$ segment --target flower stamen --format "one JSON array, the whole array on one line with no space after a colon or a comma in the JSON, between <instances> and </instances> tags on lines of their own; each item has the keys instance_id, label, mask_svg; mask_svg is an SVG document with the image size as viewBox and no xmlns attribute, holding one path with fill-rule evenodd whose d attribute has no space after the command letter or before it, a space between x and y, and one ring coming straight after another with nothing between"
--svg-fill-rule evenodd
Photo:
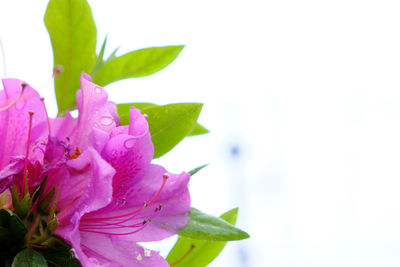
<instances>
[{"instance_id":1,"label":"flower stamen","mask_svg":"<svg viewBox=\"0 0 400 267\"><path fill-rule=\"evenodd\" d=\"M128 213L114 216L104 217L91 217L87 218L83 217L81 220L81 224L79 229L82 231L95 233L115 235L127 235L135 233L145 228L148 223L150 223L153 218L158 215L152 216L150 215L140 216L140 212L148 207L155 202L155 201L160 195L165 186L166 182L169 177L169 173L165 173L162 175L163 181L159 189L152 198L141 207ZM155 208L154 213L161 211L162 205L160 204Z\"/></svg>"},{"instance_id":2,"label":"flower stamen","mask_svg":"<svg viewBox=\"0 0 400 267\"><path fill-rule=\"evenodd\" d=\"M47 120L48 128L49 135L51 135L51 130L50 121L46 107L44 102L44 98L42 96L40 99L43 105L43 106Z\"/></svg>"},{"instance_id":3,"label":"flower stamen","mask_svg":"<svg viewBox=\"0 0 400 267\"><path fill-rule=\"evenodd\" d=\"M26 83L22 83L21 86L22 87L21 91L19 95L16 99L12 101L7 105L4 107L0 108L0 112L7 110L17 103L22 97L25 89L27 86L27 84Z\"/></svg>"},{"instance_id":4,"label":"flower stamen","mask_svg":"<svg viewBox=\"0 0 400 267\"><path fill-rule=\"evenodd\" d=\"M27 143L26 154L24 163L23 176L23 189L24 195L26 194L28 189L27 182L27 171L28 161L29 151L30 141L31 137L32 123L34 112L32 111L28 111L29 115L29 121L28 136Z\"/></svg>"}]
</instances>

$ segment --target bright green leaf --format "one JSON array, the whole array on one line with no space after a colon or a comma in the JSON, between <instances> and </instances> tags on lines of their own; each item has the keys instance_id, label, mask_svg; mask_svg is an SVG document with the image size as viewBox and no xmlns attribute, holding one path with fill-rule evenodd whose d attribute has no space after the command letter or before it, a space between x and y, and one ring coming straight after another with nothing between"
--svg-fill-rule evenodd
<instances>
[{"instance_id":1,"label":"bright green leaf","mask_svg":"<svg viewBox=\"0 0 400 267\"><path fill-rule=\"evenodd\" d=\"M203 126L199 124L197 124L193 130L188 136L193 136L200 135L204 134L209 133L209 130L207 129Z\"/></svg>"},{"instance_id":2,"label":"bright green leaf","mask_svg":"<svg viewBox=\"0 0 400 267\"><path fill-rule=\"evenodd\" d=\"M99 54L96 59L96 61L94 65L93 69L91 73L91 76L94 76L97 72L100 67L104 64L104 54L107 41L107 35L104 40Z\"/></svg>"},{"instance_id":3,"label":"bright green leaf","mask_svg":"<svg viewBox=\"0 0 400 267\"><path fill-rule=\"evenodd\" d=\"M39 253L35 251L30 248L26 248L18 253L15 257L12 263L12 267L46 267L48 266L46 261L44 257Z\"/></svg>"},{"instance_id":4,"label":"bright green leaf","mask_svg":"<svg viewBox=\"0 0 400 267\"><path fill-rule=\"evenodd\" d=\"M188 237L188 238L205 240L212 241L224 241L239 240L244 239L250 237L247 233L233 226L220 218L205 214L198 210L192 207L190 214L190 220L188 224L182 229L177 233L181 236Z\"/></svg>"},{"instance_id":5,"label":"bright green leaf","mask_svg":"<svg viewBox=\"0 0 400 267\"><path fill-rule=\"evenodd\" d=\"M183 266L200 267L206 266L214 260L219 254L227 243L226 241L211 241L199 240L183 237L179 237L179 238L175 245L170 252L167 258L168 263L172 266L183 267ZM236 223L238 207L227 212L220 216L220 218L233 225Z\"/></svg>"},{"instance_id":6,"label":"bright green leaf","mask_svg":"<svg viewBox=\"0 0 400 267\"><path fill-rule=\"evenodd\" d=\"M131 106L133 106L136 108L140 109L143 114L147 114L148 115L147 109L151 107L155 107L159 105L157 105L152 103L143 102L139 102L137 103L133 103L117 104L117 107L118 113L120 117L120 121L122 125L128 125L129 123L129 111ZM197 122L194 128L188 135L188 136L192 136L204 134L209 132L206 128L198 123ZM151 117L150 120L151 122Z\"/></svg>"},{"instance_id":7,"label":"bright green leaf","mask_svg":"<svg viewBox=\"0 0 400 267\"><path fill-rule=\"evenodd\" d=\"M187 172L192 176L205 167L209 165L208 164L204 164L206 165L203 165L193 169L191 171Z\"/></svg>"},{"instance_id":8,"label":"bright green leaf","mask_svg":"<svg viewBox=\"0 0 400 267\"><path fill-rule=\"evenodd\" d=\"M120 115L121 124L125 125L129 123L129 107L132 105L141 109L142 113L148 115L148 122L151 135L155 150L154 157L155 158L162 156L170 150L176 145L185 137L192 132L202 107L202 104L196 103L186 103L172 104L160 106L148 103L136 103L131 104L121 104L117 105L118 112Z\"/></svg>"},{"instance_id":9,"label":"bright green leaf","mask_svg":"<svg viewBox=\"0 0 400 267\"><path fill-rule=\"evenodd\" d=\"M99 85L104 86L113 82L129 78L140 77L147 76L159 71L169 65L179 54L183 48L183 46L169 46L165 47L158 47L146 48L130 52L118 57L112 57L103 64L93 78L93 82Z\"/></svg>"},{"instance_id":10,"label":"bright green leaf","mask_svg":"<svg viewBox=\"0 0 400 267\"><path fill-rule=\"evenodd\" d=\"M55 89L59 113L61 114L67 110L72 109L75 105L75 93L80 87L80 76L82 72L90 73L94 66L96 59L96 40L97 36L95 24L90 7L86 0L50 0L45 13L44 21L50 36L53 49L54 62L54 66L61 65L64 69L55 80Z\"/></svg>"}]
</instances>

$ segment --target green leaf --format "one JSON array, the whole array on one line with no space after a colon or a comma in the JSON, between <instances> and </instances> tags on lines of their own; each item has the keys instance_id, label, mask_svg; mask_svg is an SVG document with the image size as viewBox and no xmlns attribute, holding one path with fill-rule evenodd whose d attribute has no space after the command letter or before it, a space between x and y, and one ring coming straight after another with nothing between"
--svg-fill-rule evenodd
<instances>
[{"instance_id":1,"label":"green leaf","mask_svg":"<svg viewBox=\"0 0 400 267\"><path fill-rule=\"evenodd\" d=\"M138 103L134 104L121 104L117 105L118 112L120 116L121 125L125 125L129 123L129 107L133 105L136 107L142 107L141 112L148 115L148 122L151 135L155 150L154 154L154 158L160 157L169 151L185 137L192 132L202 107L202 104L198 103L187 103L171 104L160 106L148 103Z\"/></svg>"},{"instance_id":2,"label":"green leaf","mask_svg":"<svg viewBox=\"0 0 400 267\"><path fill-rule=\"evenodd\" d=\"M95 74L96 74L98 70L104 63L104 54L107 41L107 36L106 36L103 42L99 55L97 56L95 64L91 73L92 78Z\"/></svg>"},{"instance_id":3,"label":"green leaf","mask_svg":"<svg viewBox=\"0 0 400 267\"><path fill-rule=\"evenodd\" d=\"M82 72L90 73L94 66L96 59L96 42L97 34L95 24L90 7L86 0L50 0L45 13L44 21L50 36L53 49L54 62L54 66L61 65L64 69L55 80L55 89L59 113L61 114L67 110L72 109L75 105L75 93L80 87L80 76Z\"/></svg>"},{"instance_id":4,"label":"green leaf","mask_svg":"<svg viewBox=\"0 0 400 267\"><path fill-rule=\"evenodd\" d=\"M214 260L224 248L227 242L224 242L199 240L183 237L179 237L179 238L175 245L170 252L167 258L168 263L172 266L183 267L183 266L200 267L206 266ZM233 225L236 223L238 207L227 212L220 216L221 219Z\"/></svg>"},{"instance_id":5,"label":"green leaf","mask_svg":"<svg viewBox=\"0 0 400 267\"><path fill-rule=\"evenodd\" d=\"M1 209L0 212L0 226L1 226L9 230L10 233L15 241L22 240L27 232L27 231L24 225L20 219L11 211L7 209Z\"/></svg>"},{"instance_id":6,"label":"green leaf","mask_svg":"<svg viewBox=\"0 0 400 267\"><path fill-rule=\"evenodd\" d=\"M204 164L206 165L203 165L193 169L191 171L187 172L192 176L205 167L209 165L208 164Z\"/></svg>"},{"instance_id":7,"label":"green leaf","mask_svg":"<svg viewBox=\"0 0 400 267\"><path fill-rule=\"evenodd\" d=\"M146 48L130 52L118 57L112 57L103 64L93 78L93 82L101 86L103 86L119 80L130 78L147 76L159 71L169 65L179 54L183 48L183 46L167 46L165 47L158 47Z\"/></svg>"},{"instance_id":8,"label":"green leaf","mask_svg":"<svg viewBox=\"0 0 400 267\"><path fill-rule=\"evenodd\" d=\"M129 123L129 111L131 106L133 106L136 108L141 110L143 114L147 114L146 111L147 108L152 107L159 106L157 105L152 103L144 102L140 102L136 103L133 103L117 104L117 108L120 119L122 125L128 125ZM198 123L196 123L196 125L193 130L188 135L188 136L192 136L205 134L210 132L206 129L206 128Z\"/></svg>"},{"instance_id":9,"label":"green leaf","mask_svg":"<svg viewBox=\"0 0 400 267\"><path fill-rule=\"evenodd\" d=\"M199 124L197 124L193 130L188 136L193 136L205 134L209 133L209 130L207 129L203 126Z\"/></svg>"},{"instance_id":10,"label":"green leaf","mask_svg":"<svg viewBox=\"0 0 400 267\"><path fill-rule=\"evenodd\" d=\"M233 226L220 218L205 214L198 210L192 207L190 214L190 220L188 224L182 229L177 233L181 236L188 237L194 239L198 239L212 241L224 241L239 240L244 239L250 237L247 233Z\"/></svg>"},{"instance_id":11,"label":"green leaf","mask_svg":"<svg viewBox=\"0 0 400 267\"><path fill-rule=\"evenodd\" d=\"M45 259L42 255L35 251L30 248L26 248L18 253L15 257L12 263L12 267L48 267L47 263Z\"/></svg>"},{"instance_id":12,"label":"green leaf","mask_svg":"<svg viewBox=\"0 0 400 267\"><path fill-rule=\"evenodd\" d=\"M78 259L76 258L68 251L56 249L48 249L43 251L44 256L47 261L48 261L50 265L54 266L63 267L80 267L82 266Z\"/></svg>"}]
</instances>

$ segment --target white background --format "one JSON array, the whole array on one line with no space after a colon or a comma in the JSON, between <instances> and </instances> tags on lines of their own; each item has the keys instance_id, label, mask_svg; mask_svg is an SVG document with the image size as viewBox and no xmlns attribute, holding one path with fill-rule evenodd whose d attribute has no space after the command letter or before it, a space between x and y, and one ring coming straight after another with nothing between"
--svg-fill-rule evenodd
<instances>
[{"instance_id":1,"label":"white background","mask_svg":"<svg viewBox=\"0 0 400 267\"><path fill-rule=\"evenodd\" d=\"M187 45L180 56L166 69L149 77L118 82L107 87L110 99L116 102L134 102L147 101L162 104L173 102L205 102L200 122L210 129L211 134L186 139L172 152L157 160L175 173L207 163L211 164L192 178L191 189L193 206L216 216L236 206L240 206L238 225L250 233L251 240L229 244L223 254L216 259L213 266L400 266L400 97L400 3L396 1L254 1L209 1L172 0L148 1L121 1L90 1L98 30L99 44L108 32L108 54L119 45L121 53L145 47L178 44ZM51 45L42 20L47 1L0 0L0 35L5 51L7 76L20 78L31 84L44 95L51 114L56 114L50 79L52 68ZM235 157L231 152L233 147L239 152Z\"/></svg>"}]
</instances>

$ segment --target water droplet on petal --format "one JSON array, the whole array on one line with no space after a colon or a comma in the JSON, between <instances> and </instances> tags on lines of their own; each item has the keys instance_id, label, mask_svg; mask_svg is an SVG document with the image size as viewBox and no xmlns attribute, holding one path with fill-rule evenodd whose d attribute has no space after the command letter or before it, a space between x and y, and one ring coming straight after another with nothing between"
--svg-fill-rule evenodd
<instances>
[{"instance_id":1,"label":"water droplet on petal","mask_svg":"<svg viewBox=\"0 0 400 267\"><path fill-rule=\"evenodd\" d=\"M99 110L95 110L95 114L98 114L99 112Z\"/></svg>"},{"instance_id":2,"label":"water droplet on petal","mask_svg":"<svg viewBox=\"0 0 400 267\"><path fill-rule=\"evenodd\" d=\"M140 261L142 260L142 255L140 254L138 254L136 258L139 262Z\"/></svg>"},{"instance_id":3,"label":"water droplet on petal","mask_svg":"<svg viewBox=\"0 0 400 267\"><path fill-rule=\"evenodd\" d=\"M108 116L104 116L100 118L100 122L103 126L107 126L111 125L114 121L112 117Z\"/></svg>"},{"instance_id":4,"label":"water droplet on petal","mask_svg":"<svg viewBox=\"0 0 400 267\"><path fill-rule=\"evenodd\" d=\"M22 101L18 101L15 105L15 108L18 110L22 110L23 109L25 105L25 101L21 100Z\"/></svg>"},{"instance_id":5,"label":"water droplet on petal","mask_svg":"<svg viewBox=\"0 0 400 267\"><path fill-rule=\"evenodd\" d=\"M151 250L146 248L142 248L144 249L144 256L146 257L150 257L151 255Z\"/></svg>"},{"instance_id":6,"label":"water droplet on petal","mask_svg":"<svg viewBox=\"0 0 400 267\"><path fill-rule=\"evenodd\" d=\"M95 87L95 91L97 94L101 94L103 90L103 88L97 86Z\"/></svg>"},{"instance_id":7,"label":"water droplet on petal","mask_svg":"<svg viewBox=\"0 0 400 267\"><path fill-rule=\"evenodd\" d=\"M133 148L136 142L136 139L134 138L129 139L125 140L124 145L125 148L129 149Z\"/></svg>"}]
</instances>

